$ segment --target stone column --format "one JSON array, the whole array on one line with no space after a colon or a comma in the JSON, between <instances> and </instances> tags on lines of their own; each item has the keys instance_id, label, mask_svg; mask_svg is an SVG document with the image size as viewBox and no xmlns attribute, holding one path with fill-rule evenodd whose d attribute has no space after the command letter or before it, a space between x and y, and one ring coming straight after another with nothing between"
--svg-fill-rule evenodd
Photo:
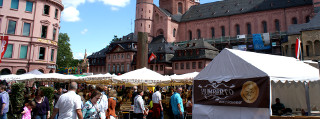
<instances>
[{"instance_id":1,"label":"stone column","mask_svg":"<svg viewBox=\"0 0 320 119\"><path fill-rule=\"evenodd\" d=\"M138 32L137 54L137 69L144 68L142 67L147 67L148 65L148 33L144 32Z\"/></svg>"}]
</instances>

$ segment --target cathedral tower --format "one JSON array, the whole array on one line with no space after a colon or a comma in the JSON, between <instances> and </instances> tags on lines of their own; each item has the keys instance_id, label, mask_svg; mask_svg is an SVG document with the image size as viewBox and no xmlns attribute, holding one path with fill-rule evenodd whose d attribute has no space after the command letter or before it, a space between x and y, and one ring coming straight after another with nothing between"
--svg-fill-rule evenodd
<instances>
[{"instance_id":1,"label":"cathedral tower","mask_svg":"<svg viewBox=\"0 0 320 119\"><path fill-rule=\"evenodd\" d=\"M149 34L150 35L152 31L152 21L154 5L153 4L153 0L137 0L136 7L136 11L135 28L135 33L137 36L138 32L145 32Z\"/></svg>"},{"instance_id":2,"label":"cathedral tower","mask_svg":"<svg viewBox=\"0 0 320 119\"><path fill-rule=\"evenodd\" d=\"M159 0L159 5L160 5L159 7L164 9L168 11L172 14L174 15L177 14L184 14L190 7L194 5L198 5L200 4L200 0Z\"/></svg>"}]
</instances>

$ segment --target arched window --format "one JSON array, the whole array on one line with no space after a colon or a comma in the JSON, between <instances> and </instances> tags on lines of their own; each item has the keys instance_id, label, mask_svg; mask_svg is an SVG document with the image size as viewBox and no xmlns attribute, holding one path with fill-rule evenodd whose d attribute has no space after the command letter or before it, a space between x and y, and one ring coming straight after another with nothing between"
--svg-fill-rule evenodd
<instances>
[{"instance_id":1,"label":"arched window","mask_svg":"<svg viewBox=\"0 0 320 119\"><path fill-rule=\"evenodd\" d=\"M263 33L267 33L268 32L267 27L267 22L265 21L262 22L263 29Z\"/></svg>"},{"instance_id":2,"label":"arched window","mask_svg":"<svg viewBox=\"0 0 320 119\"><path fill-rule=\"evenodd\" d=\"M320 56L320 50L319 52L320 46L320 41L318 40L317 39L314 43L315 55L316 56Z\"/></svg>"},{"instance_id":3,"label":"arched window","mask_svg":"<svg viewBox=\"0 0 320 119\"><path fill-rule=\"evenodd\" d=\"M200 29L197 30L198 38L199 40L201 37L201 33Z\"/></svg>"},{"instance_id":4,"label":"arched window","mask_svg":"<svg viewBox=\"0 0 320 119\"><path fill-rule=\"evenodd\" d=\"M178 13L181 13L182 15L182 6L183 6L181 2L179 2L178 5Z\"/></svg>"},{"instance_id":5,"label":"arched window","mask_svg":"<svg viewBox=\"0 0 320 119\"><path fill-rule=\"evenodd\" d=\"M19 69L16 74L17 75L23 74L26 73L26 70L22 69Z\"/></svg>"},{"instance_id":6,"label":"arched window","mask_svg":"<svg viewBox=\"0 0 320 119\"><path fill-rule=\"evenodd\" d=\"M2 69L0 74L3 75L7 75L11 74L11 71L9 69L5 68L6 69Z\"/></svg>"},{"instance_id":7,"label":"arched window","mask_svg":"<svg viewBox=\"0 0 320 119\"><path fill-rule=\"evenodd\" d=\"M221 35L224 36L225 36L225 27L223 26L221 26Z\"/></svg>"},{"instance_id":8,"label":"arched window","mask_svg":"<svg viewBox=\"0 0 320 119\"><path fill-rule=\"evenodd\" d=\"M192 40L192 31L189 31L189 40Z\"/></svg>"},{"instance_id":9,"label":"arched window","mask_svg":"<svg viewBox=\"0 0 320 119\"><path fill-rule=\"evenodd\" d=\"M247 23L247 34L252 34L251 29L251 24L249 23Z\"/></svg>"},{"instance_id":10,"label":"arched window","mask_svg":"<svg viewBox=\"0 0 320 119\"><path fill-rule=\"evenodd\" d=\"M173 30L173 37L175 37L176 31L175 27Z\"/></svg>"},{"instance_id":11,"label":"arched window","mask_svg":"<svg viewBox=\"0 0 320 119\"><path fill-rule=\"evenodd\" d=\"M212 26L211 30L211 34L213 39L215 36L215 30Z\"/></svg>"},{"instance_id":12,"label":"arched window","mask_svg":"<svg viewBox=\"0 0 320 119\"><path fill-rule=\"evenodd\" d=\"M236 34L239 35L240 35L240 28L239 24L236 24L235 28L236 26Z\"/></svg>"},{"instance_id":13,"label":"arched window","mask_svg":"<svg viewBox=\"0 0 320 119\"><path fill-rule=\"evenodd\" d=\"M278 19L276 19L275 22L275 29L276 31L280 31L280 23Z\"/></svg>"},{"instance_id":14,"label":"arched window","mask_svg":"<svg viewBox=\"0 0 320 119\"><path fill-rule=\"evenodd\" d=\"M305 20L306 18L306 22L307 24L310 20L310 16L306 16Z\"/></svg>"},{"instance_id":15,"label":"arched window","mask_svg":"<svg viewBox=\"0 0 320 119\"><path fill-rule=\"evenodd\" d=\"M298 22L296 17L292 18L292 24L297 24Z\"/></svg>"},{"instance_id":16,"label":"arched window","mask_svg":"<svg viewBox=\"0 0 320 119\"><path fill-rule=\"evenodd\" d=\"M159 20L159 14L157 12L155 15L155 21L158 22Z\"/></svg>"},{"instance_id":17,"label":"arched window","mask_svg":"<svg viewBox=\"0 0 320 119\"><path fill-rule=\"evenodd\" d=\"M44 70L40 69L38 70L42 73L44 73Z\"/></svg>"}]
</instances>

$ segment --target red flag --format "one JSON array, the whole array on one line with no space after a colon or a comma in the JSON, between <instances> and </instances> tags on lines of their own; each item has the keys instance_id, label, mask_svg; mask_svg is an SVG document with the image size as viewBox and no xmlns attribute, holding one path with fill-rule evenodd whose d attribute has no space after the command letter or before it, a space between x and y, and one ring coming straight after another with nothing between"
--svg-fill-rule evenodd
<instances>
[{"instance_id":1,"label":"red flag","mask_svg":"<svg viewBox=\"0 0 320 119\"><path fill-rule=\"evenodd\" d=\"M299 38L296 39L295 53L296 58L300 60L301 46L301 42Z\"/></svg>"},{"instance_id":2,"label":"red flag","mask_svg":"<svg viewBox=\"0 0 320 119\"><path fill-rule=\"evenodd\" d=\"M154 59L156 58L156 55L152 53L151 52L150 58L149 56L148 63L149 63Z\"/></svg>"},{"instance_id":3,"label":"red flag","mask_svg":"<svg viewBox=\"0 0 320 119\"><path fill-rule=\"evenodd\" d=\"M8 36L1 36L0 39L1 43L0 41L0 52L1 50L0 62L1 64L1 61L6 51L8 43Z\"/></svg>"}]
</instances>

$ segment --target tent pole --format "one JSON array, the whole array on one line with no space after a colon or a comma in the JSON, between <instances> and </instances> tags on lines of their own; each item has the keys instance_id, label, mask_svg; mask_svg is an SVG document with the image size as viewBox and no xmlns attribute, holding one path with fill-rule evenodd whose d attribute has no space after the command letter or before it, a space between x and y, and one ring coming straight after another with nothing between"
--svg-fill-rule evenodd
<instances>
[{"instance_id":1,"label":"tent pole","mask_svg":"<svg viewBox=\"0 0 320 119\"><path fill-rule=\"evenodd\" d=\"M308 116L312 115L311 114L310 100L309 93L309 82L305 82L304 85L305 83L305 90L306 96L306 100L308 112Z\"/></svg>"}]
</instances>

